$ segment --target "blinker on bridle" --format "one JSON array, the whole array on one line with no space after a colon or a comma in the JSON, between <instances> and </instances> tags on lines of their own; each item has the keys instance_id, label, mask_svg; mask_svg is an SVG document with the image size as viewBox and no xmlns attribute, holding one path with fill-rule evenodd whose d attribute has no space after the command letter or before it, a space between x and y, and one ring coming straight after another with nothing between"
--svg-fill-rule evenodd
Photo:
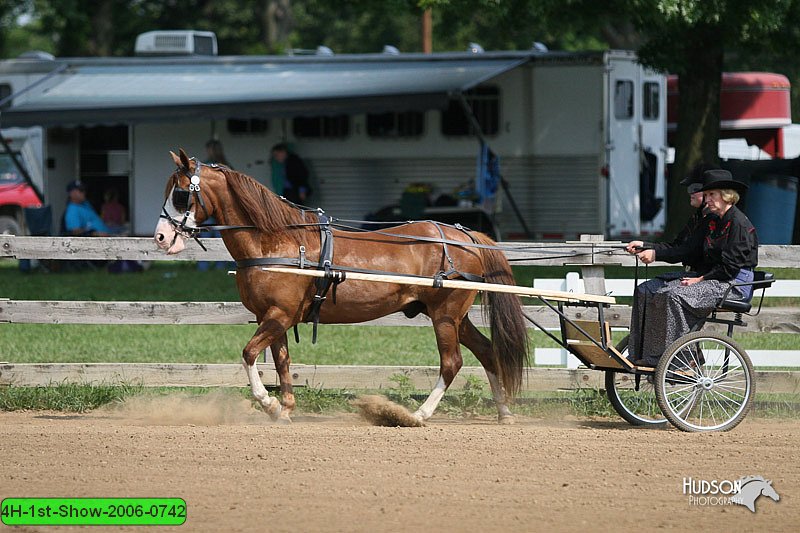
<instances>
[{"instance_id":1,"label":"blinker on bridle","mask_svg":"<svg viewBox=\"0 0 800 533\"><path fill-rule=\"evenodd\" d=\"M160 217L168 220L176 231L170 246L174 245L179 234L195 240L203 250L208 251L197 235L206 228L186 224L192 215L191 208L195 203L201 207L206 217L208 213L200 191L200 172L203 164L193 157L190 161L195 162L195 170L193 174L189 173L188 167L178 167L177 171L188 177L190 181L189 188L185 189L174 186L171 192L165 199ZM182 217L179 221L167 212L167 202L171 202L173 207L178 211L184 212Z\"/></svg>"}]
</instances>

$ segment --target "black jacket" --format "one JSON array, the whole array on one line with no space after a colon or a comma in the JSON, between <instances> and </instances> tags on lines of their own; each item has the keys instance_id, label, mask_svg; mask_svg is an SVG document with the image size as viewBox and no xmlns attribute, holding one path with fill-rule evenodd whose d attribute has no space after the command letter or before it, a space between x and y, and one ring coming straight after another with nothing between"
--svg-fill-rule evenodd
<instances>
[{"instance_id":1,"label":"black jacket","mask_svg":"<svg viewBox=\"0 0 800 533\"><path fill-rule=\"evenodd\" d=\"M682 263L693 271L704 270L702 252L700 248L701 240L708 231L708 222L716 217L707 212L701 207L692 214L684 227L672 241L664 243L645 243L645 246L654 249L657 260L669 263Z\"/></svg>"},{"instance_id":2,"label":"black jacket","mask_svg":"<svg viewBox=\"0 0 800 533\"><path fill-rule=\"evenodd\" d=\"M754 269L758 263L758 240L756 230L745 214L734 205L720 219L709 221L708 232L702 242L702 260L706 266L705 270L697 271L707 280L731 281L736 277L740 269Z\"/></svg>"},{"instance_id":3,"label":"black jacket","mask_svg":"<svg viewBox=\"0 0 800 533\"><path fill-rule=\"evenodd\" d=\"M283 195L292 202L299 203L301 200L299 195L302 190L306 193L306 199L310 196L311 192L308 181L309 173L306 166L300 157L293 153L289 153L285 162L285 174L291 188L284 188Z\"/></svg>"}]
</instances>

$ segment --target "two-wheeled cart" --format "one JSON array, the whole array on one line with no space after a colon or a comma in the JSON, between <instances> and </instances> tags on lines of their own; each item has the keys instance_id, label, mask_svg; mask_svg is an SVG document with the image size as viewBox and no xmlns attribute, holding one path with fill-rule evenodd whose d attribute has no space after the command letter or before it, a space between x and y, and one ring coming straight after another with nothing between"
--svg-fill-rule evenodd
<instances>
[{"instance_id":1,"label":"two-wheeled cart","mask_svg":"<svg viewBox=\"0 0 800 533\"><path fill-rule=\"evenodd\" d=\"M610 326L604 315L610 305L616 303L614 297L456 280L438 280L438 288L505 292L537 298L559 316L560 335L555 335L529 317L530 321L553 340L574 355L588 368L605 372L606 393L614 409L629 423L640 426L661 426L668 421L681 430L690 432L731 430L745 418L755 393L755 375L749 355L733 339L734 327L745 326L743 315L756 315L760 311L765 289L774 283L773 274L755 271L754 282L736 283L730 287L752 285L754 291L762 289L757 310L751 314L751 301L736 300L730 288L708 318L668 347L656 367L637 366L628 360L628 336L613 346ZM387 273L383 275L348 272L346 278L378 282L431 286L431 279ZM332 275L322 271L267 267L263 270L317 277ZM570 318L567 307L583 307L581 315L596 314L591 320ZM701 331L702 326L709 323L727 325L727 334Z\"/></svg>"},{"instance_id":2,"label":"two-wheeled cart","mask_svg":"<svg viewBox=\"0 0 800 533\"><path fill-rule=\"evenodd\" d=\"M559 302L556 307L544 300L560 316L561 338L544 331L589 368L604 371L606 395L614 408L628 423L640 426L662 426L668 421L681 430L690 432L731 430L745 418L755 394L755 376L751 360L746 352L733 338L735 327L746 326L742 316L755 316L760 312L765 290L774 282L773 274L765 272L755 272L754 282L736 283L731 286L753 285L753 290L762 289L756 311L751 314L752 302L735 299L733 292L729 289L709 316L690 331L673 342L665 351L656 367L637 366L628 360L628 336L612 346L610 327L603 317L606 304L583 302L583 306L596 308L597 320L573 320L565 312L565 306L581 304ZM727 326L726 334L701 331L708 322Z\"/></svg>"}]
</instances>

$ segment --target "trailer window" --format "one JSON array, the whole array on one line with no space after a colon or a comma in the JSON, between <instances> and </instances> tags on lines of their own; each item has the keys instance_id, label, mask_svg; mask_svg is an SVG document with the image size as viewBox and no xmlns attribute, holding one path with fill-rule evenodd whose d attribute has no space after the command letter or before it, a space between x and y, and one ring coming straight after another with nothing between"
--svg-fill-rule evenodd
<instances>
[{"instance_id":1,"label":"trailer window","mask_svg":"<svg viewBox=\"0 0 800 533\"><path fill-rule=\"evenodd\" d=\"M471 109L484 135L496 135L499 130L499 124L500 96L498 86L482 86L463 93L468 105ZM441 133L446 136L464 136L474 134L472 127L459 98L454 98L449 101L448 108L441 113Z\"/></svg>"},{"instance_id":2,"label":"trailer window","mask_svg":"<svg viewBox=\"0 0 800 533\"><path fill-rule=\"evenodd\" d=\"M646 120L655 120L659 118L660 108L660 88L658 82L645 82L643 85L643 118Z\"/></svg>"},{"instance_id":3,"label":"trailer window","mask_svg":"<svg viewBox=\"0 0 800 533\"><path fill-rule=\"evenodd\" d=\"M299 117L293 118L293 132L297 137L308 138L343 138L349 135L350 120L348 115L331 116Z\"/></svg>"},{"instance_id":4,"label":"trailer window","mask_svg":"<svg viewBox=\"0 0 800 533\"><path fill-rule=\"evenodd\" d=\"M252 119L227 119L227 128L229 132L236 135L251 134L260 134L268 132L269 121L265 119L250 118Z\"/></svg>"},{"instance_id":5,"label":"trailer window","mask_svg":"<svg viewBox=\"0 0 800 533\"><path fill-rule=\"evenodd\" d=\"M0 85L0 100L3 100L12 94L11 85L5 83ZM0 108L1 109L5 109L11 106L12 101L10 100L4 103Z\"/></svg>"},{"instance_id":6,"label":"trailer window","mask_svg":"<svg viewBox=\"0 0 800 533\"><path fill-rule=\"evenodd\" d=\"M408 111L396 113L392 112L367 115L367 132L370 137L387 138L412 137L417 137L422 135L424 130L424 113L415 111Z\"/></svg>"},{"instance_id":7,"label":"trailer window","mask_svg":"<svg viewBox=\"0 0 800 533\"><path fill-rule=\"evenodd\" d=\"M633 117L634 102L633 89L633 81L629 80L616 80L614 99L615 119L629 119Z\"/></svg>"}]
</instances>

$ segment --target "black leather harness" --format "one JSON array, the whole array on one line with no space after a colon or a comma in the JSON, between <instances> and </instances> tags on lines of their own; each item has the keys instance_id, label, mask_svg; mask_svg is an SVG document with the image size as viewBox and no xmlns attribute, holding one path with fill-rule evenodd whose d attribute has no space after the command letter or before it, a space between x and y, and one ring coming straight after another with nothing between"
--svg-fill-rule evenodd
<instances>
[{"instance_id":1,"label":"black leather harness","mask_svg":"<svg viewBox=\"0 0 800 533\"><path fill-rule=\"evenodd\" d=\"M321 307L327 298L328 292L332 290L332 302L336 305L336 290L339 284L345 281L347 272L352 272L385 275L395 274L407 276L410 274L382 271L334 264L334 239L332 227L332 219L320 209L316 209L318 221L315 225L319 226L320 242L320 252L318 261L309 260L305 255L305 246L300 246L298 258L274 257L265 257L244 259L236 262L237 269L265 266L293 266L299 268L313 268L325 271L325 276L315 279L315 293L303 322L312 322L312 343L316 343ZM448 242L457 245L459 241L446 241L441 222L428 221L436 226L442 238L433 241L442 244L445 258L450 268L446 271L442 270L433 276L433 287L442 287L442 281L446 279L461 278L469 281L484 282L483 276L457 270L448 249ZM461 226L455 225L475 243L476 241L468 231ZM299 334L295 325L295 340L299 340ZM413 277L428 278L430 277L412 275Z\"/></svg>"}]
</instances>

